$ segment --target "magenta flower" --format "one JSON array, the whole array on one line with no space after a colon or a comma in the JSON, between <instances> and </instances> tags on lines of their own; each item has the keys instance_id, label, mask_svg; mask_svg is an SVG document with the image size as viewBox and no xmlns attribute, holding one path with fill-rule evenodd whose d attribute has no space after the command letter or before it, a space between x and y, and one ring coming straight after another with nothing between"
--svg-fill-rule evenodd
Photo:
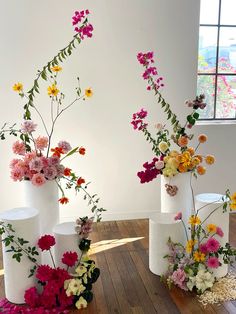
<instances>
[{"instance_id":1,"label":"magenta flower","mask_svg":"<svg viewBox=\"0 0 236 314\"><path fill-rule=\"evenodd\" d=\"M217 257L214 257L212 256L208 258L207 261L207 266L210 268L218 268L220 265L220 263Z\"/></svg>"},{"instance_id":2,"label":"magenta flower","mask_svg":"<svg viewBox=\"0 0 236 314\"><path fill-rule=\"evenodd\" d=\"M182 212L178 212L176 216L175 215L174 220L181 220L182 218Z\"/></svg>"},{"instance_id":3,"label":"magenta flower","mask_svg":"<svg viewBox=\"0 0 236 314\"><path fill-rule=\"evenodd\" d=\"M208 248L206 243L201 243L203 244L200 244L199 248L202 253L207 254L208 252Z\"/></svg>"},{"instance_id":4,"label":"magenta flower","mask_svg":"<svg viewBox=\"0 0 236 314\"><path fill-rule=\"evenodd\" d=\"M29 120L26 120L22 123L21 128L21 132L24 133L31 133L36 130L37 124L36 125L33 121Z\"/></svg>"},{"instance_id":5,"label":"magenta flower","mask_svg":"<svg viewBox=\"0 0 236 314\"><path fill-rule=\"evenodd\" d=\"M40 265L37 269L36 278L40 280L41 282L45 282L50 280L52 278L53 270L49 265Z\"/></svg>"},{"instance_id":6,"label":"magenta flower","mask_svg":"<svg viewBox=\"0 0 236 314\"><path fill-rule=\"evenodd\" d=\"M50 250L50 248L56 244L54 236L49 235L45 235L39 238L41 239L38 240L38 244L39 248L43 251L46 250Z\"/></svg>"},{"instance_id":7,"label":"magenta flower","mask_svg":"<svg viewBox=\"0 0 236 314\"><path fill-rule=\"evenodd\" d=\"M213 237L209 239L208 240L206 243L208 253L209 252L217 252L220 247L220 243L214 238Z\"/></svg>"},{"instance_id":8,"label":"magenta flower","mask_svg":"<svg viewBox=\"0 0 236 314\"><path fill-rule=\"evenodd\" d=\"M40 303L40 299L37 291L35 287L32 287L25 291L24 297L26 304L33 308L38 306Z\"/></svg>"},{"instance_id":9,"label":"magenta flower","mask_svg":"<svg viewBox=\"0 0 236 314\"><path fill-rule=\"evenodd\" d=\"M150 163L147 162L143 164L143 167L146 169L143 171L141 171L137 173L137 175L140 179L140 183L146 183L151 181L156 178L159 173L160 175L160 170L156 169L155 164L158 160L158 158L154 157L152 162Z\"/></svg>"},{"instance_id":10,"label":"magenta flower","mask_svg":"<svg viewBox=\"0 0 236 314\"><path fill-rule=\"evenodd\" d=\"M218 228L217 226L216 233L218 236L223 237L224 235L224 234L223 230L219 227Z\"/></svg>"},{"instance_id":11,"label":"magenta flower","mask_svg":"<svg viewBox=\"0 0 236 314\"><path fill-rule=\"evenodd\" d=\"M73 267L77 261L78 259L78 254L75 252L73 252L69 251L71 252L66 252L63 254L62 263L68 266L69 267Z\"/></svg>"}]
</instances>

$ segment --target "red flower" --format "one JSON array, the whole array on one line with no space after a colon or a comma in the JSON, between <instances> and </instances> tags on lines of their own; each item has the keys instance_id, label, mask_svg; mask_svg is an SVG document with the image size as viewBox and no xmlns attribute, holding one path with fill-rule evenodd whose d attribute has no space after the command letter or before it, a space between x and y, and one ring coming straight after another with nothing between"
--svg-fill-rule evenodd
<instances>
[{"instance_id":1,"label":"red flower","mask_svg":"<svg viewBox=\"0 0 236 314\"><path fill-rule=\"evenodd\" d=\"M56 156L60 158L61 154L64 154L64 152L62 148L60 147L54 147L56 148L52 148L51 151L52 153L53 151L53 155L51 156Z\"/></svg>"},{"instance_id":2,"label":"red flower","mask_svg":"<svg viewBox=\"0 0 236 314\"><path fill-rule=\"evenodd\" d=\"M53 270L50 266L46 265L42 265L37 268L36 278L40 280L41 282L45 282L50 280L51 279L53 274Z\"/></svg>"},{"instance_id":3,"label":"red flower","mask_svg":"<svg viewBox=\"0 0 236 314\"><path fill-rule=\"evenodd\" d=\"M73 252L69 251L71 252L66 252L63 254L62 263L68 266L69 267L73 267L78 259L78 254L75 252Z\"/></svg>"},{"instance_id":4,"label":"red flower","mask_svg":"<svg viewBox=\"0 0 236 314\"><path fill-rule=\"evenodd\" d=\"M70 176L71 174L71 169L69 168L65 168L64 171L64 175L66 176Z\"/></svg>"},{"instance_id":5,"label":"red flower","mask_svg":"<svg viewBox=\"0 0 236 314\"><path fill-rule=\"evenodd\" d=\"M43 251L45 250L49 250L52 246L54 246L56 242L55 243L55 238L53 236L49 235L45 235L43 236L38 240L38 244L39 248Z\"/></svg>"},{"instance_id":6,"label":"red flower","mask_svg":"<svg viewBox=\"0 0 236 314\"><path fill-rule=\"evenodd\" d=\"M82 148L79 148L79 154L84 155L85 155L86 149L84 147L80 147Z\"/></svg>"},{"instance_id":7,"label":"red flower","mask_svg":"<svg viewBox=\"0 0 236 314\"><path fill-rule=\"evenodd\" d=\"M79 186L84 183L85 183L85 181L81 176L77 181L77 185Z\"/></svg>"},{"instance_id":8,"label":"red flower","mask_svg":"<svg viewBox=\"0 0 236 314\"><path fill-rule=\"evenodd\" d=\"M67 197L63 197L59 199L59 202L62 204L66 204L70 201L69 200Z\"/></svg>"},{"instance_id":9,"label":"red flower","mask_svg":"<svg viewBox=\"0 0 236 314\"><path fill-rule=\"evenodd\" d=\"M32 287L28 289L25 292L24 297L26 304L30 306L31 307L36 307L40 305L40 301L38 293L36 288L34 287Z\"/></svg>"}]
</instances>

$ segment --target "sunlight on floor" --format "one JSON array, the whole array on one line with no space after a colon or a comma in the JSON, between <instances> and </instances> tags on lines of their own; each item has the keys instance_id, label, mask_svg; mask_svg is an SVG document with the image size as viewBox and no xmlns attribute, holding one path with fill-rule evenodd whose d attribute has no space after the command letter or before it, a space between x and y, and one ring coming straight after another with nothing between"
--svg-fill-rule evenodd
<instances>
[{"instance_id":1,"label":"sunlight on floor","mask_svg":"<svg viewBox=\"0 0 236 314\"><path fill-rule=\"evenodd\" d=\"M140 240L144 238L145 237L136 237L134 238L126 238L120 239L104 240L91 244L90 251L90 255L97 253L114 248L119 246L124 245L128 243Z\"/></svg>"}]
</instances>

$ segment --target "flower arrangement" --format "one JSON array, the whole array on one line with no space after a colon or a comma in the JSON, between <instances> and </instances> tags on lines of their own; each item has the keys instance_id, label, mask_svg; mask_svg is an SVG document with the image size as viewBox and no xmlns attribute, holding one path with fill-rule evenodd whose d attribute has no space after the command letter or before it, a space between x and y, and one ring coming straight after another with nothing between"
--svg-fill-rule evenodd
<instances>
[{"instance_id":1,"label":"flower arrangement","mask_svg":"<svg viewBox=\"0 0 236 314\"><path fill-rule=\"evenodd\" d=\"M214 156L210 155L204 156L197 154L197 150L200 144L206 142L207 136L203 134L199 135L198 140L198 144L195 149L188 144L193 137L193 134L188 134L187 130L192 128L198 119L199 115L198 111L202 110L206 107L206 103L204 101L204 95L197 96L196 99L186 101L186 105L193 110L187 117L185 124L182 126L176 116L172 111L169 104L166 101L161 94L160 89L164 86L163 82L163 78L159 75L156 67L152 65L154 62L154 52L140 53L137 56L138 61L144 68L143 79L148 81L147 91L153 90L158 102L161 106L167 115L167 120L170 120L173 130L172 135L165 125L159 124L156 125L157 132L155 138L148 130L148 124L145 119L146 119L148 114L146 110L142 109L140 111L133 114L132 124L134 129L142 132L146 138L147 141L151 143L153 152L155 156L151 162L146 162L143 164L144 170L137 173L141 183L146 183L151 181L159 175L163 175L171 179L171 178L179 173L191 172L196 176L205 174L206 169L202 164L204 160L207 165L213 164L215 160ZM173 196L177 193L177 187L175 186L167 185L166 188L168 193Z\"/></svg>"},{"instance_id":2,"label":"flower arrangement","mask_svg":"<svg viewBox=\"0 0 236 314\"><path fill-rule=\"evenodd\" d=\"M101 220L101 213L104 209L98 207L99 198L95 195L90 195L87 191L88 182L79 174L77 174L69 167L63 164L67 158L74 154L85 155L86 149L82 146L71 147L70 143L64 140L59 141L56 145L53 145L53 138L57 121L65 111L77 102L85 100L93 95L92 88L87 88L82 92L79 79L76 89L76 95L74 100L68 104L65 103L65 94L62 92L58 82L59 74L62 70L61 64L66 58L72 54L77 44L79 44L86 38L92 37L93 27L88 20L89 10L76 11L72 18L75 34L67 46L59 51L59 53L38 72L32 88L25 93L22 83L16 83L13 88L26 103L24 106L24 118L22 121L21 126L17 128L16 124L9 126L5 123L0 131L0 137L3 141L7 134L12 135L19 138L12 146L13 153L17 155L10 163L11 178L15 181L29 180L34 185L39 187L52 180L58 185L61 195L59 202L66 205L69 201L64 190L74 188L76 192L84 191L84 199L88 199L92 212L96 214L98 220ZM42 79L50 83L46 90L50 100L50 106L49 113L51 120L51 125L47 125L43 116L37 107L34 99L39 92L39 81ZM45 135L40 134L36 135L37 124L31 119L32 115L31 110L37 115L45 130ZM62 182L65 183L63 187Z\"/></svg>"},{"instance_id":3,"label":"flower arrangement","mask_svg":"<svg viewBox=\"0 0 236 314\"><path fill-rule=\"evenodd\" d=\"M164 276L170 288L173 284L184 290L188 291L196 290L198 294L202 294L206 290L213 287L213 285L216 281L213 271L223 264L232 264L236 259L236 249L232 248L228 242L224 247L220 244L219 239L223 237L224 233L220 226L211 223L207 223L208 219L218 210L223 208L223 212L235 209L236 199L236 192L231 196L228 190L226 192L226 196L222 198L223 203L213 209L203 221L200 220L199 213L204 207L200 207L194 214L190 216L188 221L189 227L187 227L182 219L182 213L180 212L175 216L175 220L180 220L182 223L185 230L186 238L186 247L180 243L174 243L171 238L168 241L168 246L169 252L165 257L168 261L168 272Z\"/></svg>"},{"instance_id":4,"label":"flower arrangement","mask_svg":"<svg viewBox=\"0 0 236 314\"><path fill-rule=\"evenodd\" d=\"M24 295L26 306L19 306L11 304L6 300L1 300L0 305L7 311L8 309L10 313L51 313L52 308L56 313L67 313L67 309L74 305L78 309L86 308L89 302L93 299L92 287L93 283L97 280L100 274L100 270L96 266L94 261L90 259L87 253L90 247L91 240L87 239L92 231L93 218L84 217L76 220L76 225L75 229L78 235L78 247L81 253L68 251L64 253L61 260L65 267L56 267L54 259L52 254L51 249L56 243L54 236L50 235L43 235L38 239L37 247L29 247L28 241L17 237L14 230L10 224L5 225L2 221L0 224L0 234L6 237L2 239L6 247L9 247L8 252L12 252L12 258L21 263L21 256L26 255L34 265L30 271L29 276L34 276L39 284L26 290ZM48 252L52 258L53 267L46 265L42 265L38 264L37 257L39 254L38 249L44 252Z\"/></svg>"}]
</instances>

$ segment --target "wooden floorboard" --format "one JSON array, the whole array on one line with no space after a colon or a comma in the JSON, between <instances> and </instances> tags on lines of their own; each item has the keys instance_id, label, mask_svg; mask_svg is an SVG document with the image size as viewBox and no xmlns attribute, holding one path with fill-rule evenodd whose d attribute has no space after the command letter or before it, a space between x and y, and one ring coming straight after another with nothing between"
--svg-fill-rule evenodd
<instances>
[{"instance_id":1,"label":"wooden floorboard","mask_svg":"<svg viewBox=\"0 0 236 314\"><path fill-rule=\"evenodd\" d=\"M236 313L236 301L229 302L219 305L208 306L205 308L199 303L195 294L186 292L174 287L171 291L168 289L164 283L160 281L160 277L153 274L149 269L148 262L149 227L147 218L139 220L135 220L103 222L94 225L94 229L91 237L92 243L91 258L95 260L101 271L101 275L93 287L94 299L89 305L87 309L79 310L72 310L71 314L79 313L90 314L152 314L156 313L165 314L176 314L180 313L187 314L216 313L220 314L231 313ZM236 247L236 236L235 232L236 222L236 215L232 214L230 218L230 243ZM0 297L4 297L4 278L0 275ZM2 270L2 255L0 252L0 266Z\"/></svg>"}]
</instances>

